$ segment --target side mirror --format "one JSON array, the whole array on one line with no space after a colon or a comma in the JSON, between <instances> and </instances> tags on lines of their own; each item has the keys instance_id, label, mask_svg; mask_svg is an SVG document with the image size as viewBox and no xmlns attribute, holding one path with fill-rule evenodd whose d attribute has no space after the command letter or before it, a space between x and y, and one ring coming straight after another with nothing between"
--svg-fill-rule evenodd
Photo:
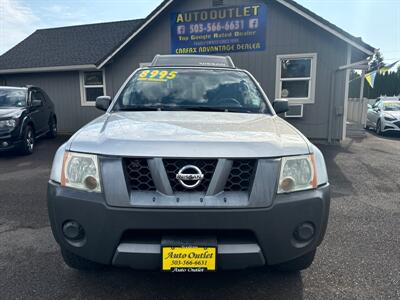
<instances>
[{"instance_id":1,"label":"side mirror","mask_svg":"<svg viewBox=\"0 0 400 300\"><path fill-rule=\"evenodd\" d=\"M287 100L285 99L275 99L275 100L272 104L275 111L278 114L284 113L288 111L289 109L289 105Z\"/></svg>"},{"instance_id":2,"label":"side mirror","mask_svg":"<svg viewBox=\"0 0 400 300\"><path fill-rule=\"evenodd\" d=\"M38 107L42 106L43 102L42 104L42 100L36 99L37 100L32 100L31 106L34 107Z\"/></svg>"},{"instance_id":3,"label":"side mirror","mask_svg":"<svg viewBox=\"0 0 400 300\"><path fill-rule=\"evenodd\" d=\"M96 98L96 102L95 104L96 108L103 111L107 111L112 101L110 96L101 96Z\"/></svg>"}]
</instances>

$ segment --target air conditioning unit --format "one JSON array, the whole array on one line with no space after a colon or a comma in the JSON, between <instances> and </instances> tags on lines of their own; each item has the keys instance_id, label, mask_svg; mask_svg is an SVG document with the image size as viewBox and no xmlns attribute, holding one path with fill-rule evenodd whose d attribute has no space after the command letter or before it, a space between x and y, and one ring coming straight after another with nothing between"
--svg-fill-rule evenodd
<instances>
[{"instance_id":1,"label":"air conditioning unit","mask_svg":"<svg viewBox=\"0 0 400 300\"><path fill-rule=\"evenodd\" d=\"M302 118L303 116L303 104L299 104L301 105L289 105L289 112L288 110L285 114L285 118Z\"/></svg>"}]
</instances>

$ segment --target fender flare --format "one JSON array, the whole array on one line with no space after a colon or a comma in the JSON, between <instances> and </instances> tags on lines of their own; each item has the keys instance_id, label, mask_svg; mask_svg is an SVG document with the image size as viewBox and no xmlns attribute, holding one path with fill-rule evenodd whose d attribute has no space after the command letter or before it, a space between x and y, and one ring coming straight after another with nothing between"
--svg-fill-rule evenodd
<instances>
[{"instance_id":1,"label":"fender flare","mask_svg":"<svg viewBox=\"0 0 400 300\"><path fill-rule=\"evenodd\" d=\"M35 129L35 124L31 117L28 115L26 115L23 119L21 123L19 135L22 136L24 130L28 123L31 123L33 126L34 131Z\"/></svg>"}]
</instances>

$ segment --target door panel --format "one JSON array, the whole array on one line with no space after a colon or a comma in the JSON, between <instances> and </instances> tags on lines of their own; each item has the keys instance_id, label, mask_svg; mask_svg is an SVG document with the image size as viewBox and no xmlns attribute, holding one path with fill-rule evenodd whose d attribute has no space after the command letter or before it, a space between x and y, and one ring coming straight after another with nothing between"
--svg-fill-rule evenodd
<instances>
[{"instance_id":1,"label":"door panel","mask_svg":"<svg viewBox=\"0 0 400 300\"><path fill-rule=\"evenodd\" d=\"M48 120L46 102L44 97L42 93L36 90L32 90L31 94L30 107L31 117L35 125L36 133L36 134L40 134L43 133L48 130ZM35 106L33 105L36 99L36 101L41 101L41 105L39 106Z\"/></svg>"},{"instance_id":2,"label":"door panel","mask_svg":"<svg viewBox=\"0 0 400 300\"><path fill-rule=\"evenodd\" d=\"M378 102L374 104L372 108L369 112L369 117L371 122L374 127L376 127L377 122L380 116L380 102Z\"/></svg>"}]
</instances>

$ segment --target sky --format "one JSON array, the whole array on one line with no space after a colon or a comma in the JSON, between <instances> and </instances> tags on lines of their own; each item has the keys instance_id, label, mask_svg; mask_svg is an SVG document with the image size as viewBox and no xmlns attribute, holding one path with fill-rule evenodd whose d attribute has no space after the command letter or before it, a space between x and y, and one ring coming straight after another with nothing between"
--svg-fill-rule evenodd
<instances>
[{"instance_id":1,"label":"sky","mask_svg":"<svg viewBox=\"0 0 400 300\"><path fill-rule=\"evenodd\" d=\"M160 4L162 0L0 0L0 55L21 41L37 29L82 24L132 19L145 18L156 6ZM400 0L297 0L297 2L331 22L354 35L360 37L365 41L375 47L381 49L386 63L393 62L400 59Z\"/></svg>"}]
</instances>

